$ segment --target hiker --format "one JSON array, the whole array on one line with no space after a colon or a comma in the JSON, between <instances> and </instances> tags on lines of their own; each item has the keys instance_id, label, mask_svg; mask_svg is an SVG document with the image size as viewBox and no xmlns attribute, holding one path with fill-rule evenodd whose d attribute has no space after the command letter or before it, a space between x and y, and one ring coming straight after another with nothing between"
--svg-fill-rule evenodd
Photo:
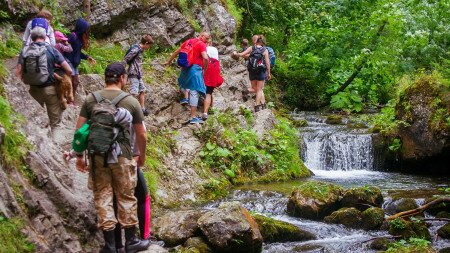
<instances>
[{"instance_id":1,"label":"hiker","mask_svg":"<svg viewBox=\"0 0 450 253\"><path fill-rule=\"evenodd\" d=\"M246 39L244 38L241 42L241 52L244 52L248 47L248 43L249 43L248 39Z\"/></svg>"},{"instance_id":2,"label":"hiker","mask_svg":"<svg viewBox=\"0 0 450 253\"><path fill-rule=\"evenodd\" d=\"M55 47L61 54L67 54L72 52L73 51L72 46L68 43L68 39L63 33L59 31L55 31L55 38L56 42Z\"/></svg>"},{"instance_id":3,"label":"hiker","mask_svg":"<svg viewBox=\"0 0 450 253\"><path fill-rule=\"evenodd\" d=\"M124 65L127 64L129 65L128 72L128 79L130 83L130 94L138 98L143 111L144 116L148 116L149 112L145 107L144 99L146 89L143 80L143 76L144 74L142 65L143 53L144 51L149 49L153 44L154 42L151 36L148 34L142 37L140 44L135 44L131 46L124 57L123 62Z\"/></svg>"},{"instance_id":4,"label":"hiker","mask_svg":"<svg viewBox=\"0 0 450 253\"><path fill-rule=\"evenodd\" d=\"M202 74L208 68L208 58L206 50L206 43L210 38L210 34L206 32L202 32L197 38L193 38L186 41L173 53L168 61L164 65L168 66L178 54L177 64L182 68L178 81L181 88L185 96L184 100L181 101L182 105L187 98L187 92L189 95L188 102L191 109L190 112L190 119L189 123L193 124L204 123L200 117L197 117L197 108L199 96L205 94L206 90Z\"/></svg>"},{"instance_id":5,"label":"hiker","mask_svg":"<svg viewBox=\"0 0 450 253\"><path fill-rule=\"evenodd\" d=\"M249 78L251 82L252 88L248 91L256 90L256 103L254 111L257 112L266 109L265 99L264 96L263 89L265 81L271 79L270 65L270 61L268 52L264 45L265 45L264 37L262 35L258 35L255 45L246 49L247 50L241 53L233 52L233 55L237 57L243 57L248 55L248 62L247 66L249 73Z\"/></svg>"},{"instance_id":6,"label":"hiker","mask_svg":"<svg viewBox=\"0 0 450 253\"><path fill-rule=\"evenodd\" d=\"M30 85L29 93L42 107L45 105L52 130L57 127L61 120L62 111L55 87L55 79L54 72L55 64L60 65L67 75L71 75L71 68L60 52L45 42L47 35L46 29L38 26L31 30L30 34L32 41L29 45L24 47L20 53L18 63L16 70L16 75L23 80L24 83Z\"/></svg>"},{"instance_id":7,"label":"hiker","mask_svg":"<svg viewBox=\"0 0 450 253\"><path fill-rule=\"evenodd\" d=\"M207 52L209 59L208 66L204 74L204 80L206 87L206 96L204 102L204 106L203 104L204 111L202 115L202 120L208 120L208 112L211 105L212 108L213 102L213 98L212 94L215 88L220 86L223 82L223 79L220 73L220 63L218 59L219 57L217 48L212 46L212 40L210 39L207 44Z\"/></svg>"},{"instance_id":8,"label":"hiker","mask_svg":"<svg viewBox=\"0 0 450 253\"><path fill-rule=\"evenodd\" d=\"M98 226L103 232L105 244L100 252L105 253L116 253L115 227L118 222L125 231L125 249L127 253L142 251L149 247L150 241L138 239L136 235L137 215L137 203L133 192L136 186L137 170L136 166L143 166L145 161L146 135L143 123L144 117L137 99L122 90L126 84L126 73L125 66L119 62L108 64L105 70L105 79L106 87L102 90L93 93L87 96L82 106L76 126L77 130L89 120L91 121L89 139L87 150L90 158L89 171L89 181L91 182L98 219ZM137 161L133 159L133 155L131 147L130 126L122 124L118 128L117 118L129 117L121 122L131 122L136 136L136 146L140 153ZM77 169L82 172L87 172L86 163L82 155L77 157ZM113 200L115 195L117 202L117 218L114 213ZM114 112L112 108L117 108ZM111 133L115 134L114 138Z\"/></svg>"},{"instance_id":9,"label":"hiker","mask_svg":"<svg viewBox=\"0 0 450 253\"><path fill-rule=\"evenodd\" d=\"M43 19L46 20L48 28L47 27L45 42L53 46L55 46L56 42L55 40L54 31L51 25L50 25L53 18L53 16L48 10L44 9L42 9L36 16L35 18ZM22 38L23 46L23 47L29 45L32 41L30 34L31 30L36 26L33 26L33 19L28 22Z\"/></svg>"},{"instance_id":10,"label":"hiker","mask_svg":"<svg viewBox=\"0 0 450 253\"><path fill-rule=\"evenodd\" d=\"M69 63L72 69L72 86L73 98L77 92L77 88L79 84L79 72L78 67L81 61L81 59L88 60L91 64L95 64L97 62L93 58L85 54L80 50L89 48L89 23L80 17L76 22L74 31L68 36L68 41L71 46L73 50L71 53L65 53L64 55L69 61Z\"/></svg>"}]
</instances>

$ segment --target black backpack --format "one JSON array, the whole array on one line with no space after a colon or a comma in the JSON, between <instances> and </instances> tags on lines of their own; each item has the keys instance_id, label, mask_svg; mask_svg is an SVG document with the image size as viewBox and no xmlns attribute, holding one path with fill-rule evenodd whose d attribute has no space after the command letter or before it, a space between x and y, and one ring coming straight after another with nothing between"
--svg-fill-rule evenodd
<instances>
[{"instance_id":1,"label":"black backpack","mask_svg":"<svg viewBox=\"0 0 450 253\"><path fill-rule=\"evenodd\" d=\"M264 57L264 53L266 49L265 47L260 47L254 46L252 47L252 51L250 54L248 59L248 63L247 67L249 71L260 71L266 69L266 63Z\"/></svg>"},{"instance_id":2,"label":"black backpack","mask_svg":"<svg viewBox=\"0 0 450 253\"><path fill-rule=\"evenodd\" d=\"M119 129L119 133L123 131L122 127L116 122L115 117L117 110L117 104L123 99L130 95L124 91L111 101L102 97L98 91L93 93L92 93L97 103L94 106L92 110L90 120L91 122L88 140L87 150L93 161L95 156L98 155L104 157L104 166L107 166L108 155L111 150L112 145L116 142L118 134L117 133L117 129Z\"/></svg>"}]
</instances>

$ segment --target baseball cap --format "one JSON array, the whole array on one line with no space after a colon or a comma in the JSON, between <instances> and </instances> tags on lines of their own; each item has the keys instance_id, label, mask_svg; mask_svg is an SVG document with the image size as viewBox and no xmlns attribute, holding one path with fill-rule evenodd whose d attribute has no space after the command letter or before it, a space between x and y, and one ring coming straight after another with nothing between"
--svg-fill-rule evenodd
<instances>
[{"instance_id":1,"label":"baseball cap","mask_svg":"<svg viewBox=\"0 0 450 253\"><path fill-rule=\"evenodd\" d=\"M35 28L36 27L41 27L45 29L45 31L48 31L48 23L46 19L42 18L34 18L32 21L31 25L31 29Z\"/></svg>"},{"instance_id":2,"label":"baseball cap","mask_svg":"<svg viewBox=\"0 0 450 253\"><path fill-rule=\"evenodd\" d=\"M55 31L54 34L56 39L59 39L64 41L68 41L68 38L66 36L65 37L63 33L59 31Z\"/></svg>"},{"instance_id":3,"label":"baseball cap","mask_svg":"<svg viewBox=\"0 0 450 253\"><path fill-rule=\"evenodd\" d=\"M105 77L118 77L124 74L126 74L126 70L124 65L118 62L115 62L108 65L105 70Z\"/></svg>"}]
</instances>

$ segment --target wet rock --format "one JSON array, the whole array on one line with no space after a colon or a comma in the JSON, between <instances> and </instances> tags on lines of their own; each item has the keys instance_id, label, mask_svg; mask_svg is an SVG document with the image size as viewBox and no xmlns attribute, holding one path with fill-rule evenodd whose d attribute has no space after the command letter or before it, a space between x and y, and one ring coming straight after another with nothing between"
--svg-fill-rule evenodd
<instances>
[{"instance_id":1,"label":"wet rock","mask_svg":"<svg viewBox=\"0 0 450 253\"><path fill-rule=\"evenodd\" d=\"M207 240L202 237L191 237L193 238L189 238L183 245L185 249L189 252L196 253L212 253L213 251L206 241Z\"/></svg>"},{"instance_id":2,"label":"wet rock","mask_svg":"<svg viewBox=\"0 0 450 253\"><path fill-rule=\"evenodd\" d=\"M168 253L170 252L166 249L156 244L151 244L148 249L144 251L139 251L142 253Z\"/></svg>"},{"instance_id":3,"label":"wet rock","mask_svg":"<svg viewBox=\"0 0 450 253\"><path fill-rule=\"evenodd\" d=\"M450 219L450 213L445 211L442 211L436 214L436 218L439 218Z\"/></svg>"},{"instance_id":4,"label":"wet rock","mask_svg":"<svg viewBox=\"0 0 450 253\"><path fill-rule=\"evenodd\" d=\"M418 207L418 206L415 200L411 198L399 198L401 199L394 200L387 204L385 207L386 212L390 214L394 214L405 211L414 209Z\"/></svg>"},{"instance_id":5,"label":"wet rock","mask_svg":"<svg viewBox=\"0 0 450 253\"><path fill-rule=\"evenodd\" d=\"M287 208L288 213L293 216L317 220L323 218L339 208L339 202L343 191L342 187L333 184L321 182L314 182L310 181L300 186L293 191L288 201Z\"/></svg>"},{"instance_id":6,"label":"wet rock","mask_svg":"<svg viewBox=\"0 0 450 253\"><path fill-rule=\"evenodd\" d=\"M431 236L429 231L425 223L422 221L413 222L400 219L396 219L389 222L389 232L391 235L400 236L404 239L406 240L412 237L417 238L421 238L425 239L429 241L431 240Z\"/></svg>"},{"instance_id":7,"label":"wet rock","mask_svg":"<svg viewBox=\"0 0 450 253\"><path fill-rule=\"evenodd\" d=\"M327 117L325 123L327 124L338 125L336 124L341 124L343 123L343 119L342 116L338 115L330 115L328 116Z\"/></svg>"},{"instance_id":8,"label":"wet rock","mask_svg":"<svg viewBox=\"0 0 450 253\"><path fill-rule=\"evenodd\" d=\"M201 230L216 252L261 252L263 239L259 230L258 226L249 213L239 202L228 202L220 205L218 209L206 213L198 219L198 223Z\"/></svg>"},{"instance_id":9,"label":"wet rock","mask_svg":"<svg viewBox=\"0 0 450 253\"><path fill-rule=\"evenodd\" d=\"M437 230L437 234L441 237L446 239L450 239L450 223L447 223L447 224L441 227Z\"/></svg>"},{"instance_id":10,"label":"wet rock","mask_svg":"<svg viewBox=\"0 0 450 253\"><path fill-rule=\"evenodd\" d=\"M342 224L347 227L354 228L358 228L361 226L362 220L362 216L360 211L355 208L342 208L337 211L334 212L330 215L325 217L324 220L327 223Z\"/></svg>"},{"instance_id":11,"label":"wet rock","mask_svg":"<svg viewBox=\"0 0 450 253\"><path fill-rule=\"evenodd\" d=\"M450 126L445 123L445 118L448 117L450 110L450 90L448 86L432 75L423 75L411 85L405 89L395 108L395 119L408 123L399 125L398 134L400 137L402 145L401 150L402 170L423 173L430 173L449 174L448 165L448 157L450 157Z\"/></svg>"},{"instance_id":12,"label":"wet rock","mask_svg":"<svg viewBox=\"0 0 450 253\"><path fill-rule=\"evenodd\" d=\"M439 253L450 253L450 247L446 247L446 248L441 249L440 248Z\"/></svg>"},{"instance_id":13,"label":"wet rock","mask_svg":"<svg viewBox=\"0 0 450 253\"><path fill-rule=\"evenodd\" d=\"M323 246L319 245L306 244L304 245L293 246L292 251L297 252L301 252L306 253L304 252L311 253L318 253L325 252L325 248Z\"/></svg>"},{"instance_id":14,"label":"wet rock","mask_svg":"<svg viewBox=\"0 0 450 253\"><path fill-rule=\"evenodd\" d=\"M186 211L170 212L166 214L161 217L155 219L153 223L153 232L156 238L164 241L167 246L175 246L183 243L189 238L199 234L200 231L198 226L197 221L203 213L200 211L190 210L192 211Z\"/></svg>"},{"instance_id":15,"label":"wet rock","mask_svg":"<svg viewBox=\"0 0 450 253\"><path fill-rule=\"evenodd\" d=\"M374 240L373 240L371 244L370 243L370 248L375 250L386 251L388 249L388 245L390 242L390 240L386 238L378 238Z\"/></svg>"},{"instance_id":16,"label":"wet rock","mask_svg":"<svg viewBox=\"0 0 450 253\"><path fill-rule=\"evenodd\" d=\"M296 226L286 222L280 221L261 215L256 214L252 216L258 225L263 238L264 242L268 243L277 242L302 241L312 240L316 239L316 236L310 232L303 230Z\"/></svg>"},{"instance_id":17,"label":"wet rock","mask_svg":"<svg viewBox=\"0 0 450 253\"><path fill-rule=\"evenodd\" d=\"M381 208L373 207L368 209L367 209L361 213L362 217L362 228L366 230L371 230L378 229L383 225L384 219L384 212Z\"/></svg>"},{"instance_id":18,"label":"wet rock","mask_svg":"<svg viewBox=\"0 0 450 253\"><path fill-rule=\"evenodd\" d=\"M441 212L445 212L450 213L450 205L447 203L442 203L438 204L428 208L426 211L426 212L435 216L439 213ZM433 197L425 199L424 204L427 204L434 200L435 200L442 196L437 196Z\"/></svg>"},{"instance_id":19,"label":"wet rock","mask_svg":"<svg viewBox=\"0 0 450 253\"><path fill-rule=\"evenodd\" d=\"M363 211L371 207L381 207L383 201L383 197L381 191L378 187L370 186L365 186L363 187L355 188L351 188L345 191L341 201L342 206L347 207L354 207L361 211Z\"/></svg>"}]
</instances>

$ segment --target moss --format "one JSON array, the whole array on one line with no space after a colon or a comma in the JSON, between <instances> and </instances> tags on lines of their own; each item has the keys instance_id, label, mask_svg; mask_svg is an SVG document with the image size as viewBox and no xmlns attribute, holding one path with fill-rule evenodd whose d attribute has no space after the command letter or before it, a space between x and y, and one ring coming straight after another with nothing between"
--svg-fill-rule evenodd
<instances>
[{"instance_id":1,"label":"moss","mask_svg":"<svg viewBox=\"0 0 450 253\"><path fill-rule=\"evenodd\" d=\"M438 229L437 233L441 238L450 239L450 223L448 223Z\"/></svg>"},{"instance_id":2,"label":"moss","mask_svg":"<svg viewBox=\"0 0 450 253\"><path fill-rule=\"evenodd\" d=\"M342 124L343 119L341 115L330 115L328 116L327 117L325 123L330 124Z\"/></svg>"},{"instance_id":3,"label":"moss","mask_svg":"<svg viewBox=\"0 0 450 253\"><path fill-rule=\"evenodd\" d=\"M346 190L344 194L341 202L343 206L348 207L353 207L357 208L362 211L363 211L371 206L376 206L380 207L383 202L383 199L380 188L373 186L364 186L362 187L356 187Z\"/></svg>"},{"instance_id":4,"label":"moss","mask_svg":"<svg viewBox=\"0 0 450 253\"><path fill-rule=\"evenodd\" d=\"M410 238L408 241L404 240L400 240L400 241L389 244L386 253L436 253L437 251L432 248L429 241L424 240L419 238Z\"/></svg>"},{"instance_id":5,"label":"moss","mask_svg":"<svg viewBox=\"0 0 450 253\"><path fill-rule=\"evenodd\" d=\"M332 195L341 195L344 189L340 186L329 183L322 182L318 181L311 181L305 183L294 189L294 191L296 190L297 191L301 194L310 198L315 199L319 201L324 202Z\"/></svg>"},{"instance_id":6,"label":"moss","mask_svg":"<svg viewBox=\"0 0 450 253\"><path fill-rule=\"evenodd\" d=\"M384 212L381 208L373 207L362 212L362 225L363 229L368 230L377 229L381 227L384 221Z\"/></svg>"},{"instance_id":7,"label":"moss","mask_svg":"<svg viewBox=\"0 0 450 253\"><path fill-rule=\"evenodd\" d=\"M315 236L311 233L300 230L297 226L282 221L278 221L274 219L261 215L256 214L252 216L257 223L264 241L265 243L277 242L300 241L310 240L315 239Z\"/></svg>"},{"instance_id":8,"label":"moss","mask_svg":"<svg viewBox=\"0 0 450 253\"><path fill-rule=\"evenodd\" d=\"M23 222L19 219L15 218L11 219L7 219L0 214L0 238L1 252L20 253L34 252L34 245L29 242L24 234L19 231L24 228Z\"/></svg>"},{"instance_id":9,"label":"moss","mask_svg":"<svg viewBox=\"0 0 450 253\"><path fill-rule=\"evenodd\" d=\"M414 222L401 219L398 218L389 222L389 232L391 235L400 236L404 239L415 238L419 238L424 239L429 241L432 239L431 238L430 234L426 225L423 221L416 221Z\"/></svg>"},{"instance_id":10,"label":"moss","mask_svg":"<svg viewBox=\"0 0 450 253\"><path fill-rule=\"evenodd\" d=\"M334 212L330 215L325 217L324 220L327 223L342 224L347 227L355 228L359 228L361 225L362 221L361 212L355 208L342 208Z\"/></svg>"}]
</instances>

